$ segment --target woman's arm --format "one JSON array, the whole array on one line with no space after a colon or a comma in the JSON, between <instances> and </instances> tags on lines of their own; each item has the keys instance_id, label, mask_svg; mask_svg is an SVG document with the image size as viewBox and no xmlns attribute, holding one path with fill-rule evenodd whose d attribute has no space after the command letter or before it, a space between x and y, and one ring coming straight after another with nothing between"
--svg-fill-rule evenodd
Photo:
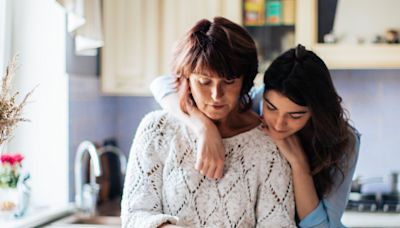
<instances>
[{"instance_id":1,"label":"woman's arm","mask_svg":"<svg viewBox=\"0 0 400 228\"><path fill-rule=\"evenodd\" d=\"M345 209L347 203L352 181L358 158L360 143L360 135L357 130L354 129L355 139L355 145L354 152L351 157L349 161L349 167L344 177L343 182L340 174L337 175L335 179L335 183L330 194L329 194L320 201L316 209L315 209L300 221L299 226L302 227L319 227L323 228L327 227L331 228L336 227L345 227L341 222L341 218Z\"/></svg>"},{"instance_id":2,"label":"woman's arm","mask_svg":"<svg viewBox=\"0 0 400 228\"><path fill-rule=\"evenodd\" d=\"M121 211L122 227L126 228L131 227L135 227L152 228L157 227L167 222L175 224L179 221L177 217L163 213L162 204L162 181L163 163L160 159L159 155L160 151L167 151L165 147L166 143L160 144L159 141L164 140L162 134L162 128L160 131L160 124L154 124L157 120L156 115L153 113L147 115L142 121L137 130L135 138L132 145L124 185L123 195L121 205Z\"/></svg>"},{"instance_id":3,"label":"woman's arm","mask_svg":"<svg viewBox=\"0 0 400 228\"><path fill-rule=\"evenodd\" d=\"M297 137L298 136L291 136L283 140L277 140L275 141L281 153L284 155L291 165L292 169L294 190L295 194L296 210L300 220L299 227L318 227L322 228L335 227L343 227L341 220L347 201L352 179L354 172L358 156L359 144L359 135L356 131L356 142L353 155L350 160L348 171L345 176L343 182L340 173L335 179L335 183L330 194L326 196L320 201L317 195L313 180L309 168L308 162ZM268 135L268 131L266 128L266 132Z\"/></svg>"},{"instance_id":4,"label":"woman's arm","mask_svg":"<svg viewBox=\"0 0 400 228\"><path fill-rule=\"evenodd\" d=\"M215 124L202 114L193 104L193 103L189 97L189 88L187 80L182 80L181 91L186 100L185 108L188 114L184 113L180 107L178 89L178 84L173 76L162 76L153 80L150 88L156 100L161 106L162 108L182 121L194 131L198 135L197 152L197 157L195 167L198 170L209 178L221 178L223 174L224 161L225 155L221 137Z\"/></svg>"}]
</instances>

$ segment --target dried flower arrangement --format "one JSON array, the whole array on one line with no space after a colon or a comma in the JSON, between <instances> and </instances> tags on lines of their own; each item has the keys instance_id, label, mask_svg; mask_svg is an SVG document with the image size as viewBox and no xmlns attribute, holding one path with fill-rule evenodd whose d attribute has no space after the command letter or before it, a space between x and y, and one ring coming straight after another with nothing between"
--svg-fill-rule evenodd
<instances>
[{"instance_id":1,"label":"dried flower arrangement","mask_svg":"<svg viewBox=\"0 0 400 228\"><path fill-rule=\"evenodd\" d=\"M18 104L16 101L16 97L20 94L17 92L12 95L10 94L11 86L11 82L15 74L17 67L17 55L15 55L10 63L7 67L4 75L2 79L0 94L0 145L7 141L12 137L13 131L17 123L23 121L29 121L22 117L22 111L27 102L28 97L32 94L35 88L25 95L24 99Z\"/></svg>"}]
</instances>

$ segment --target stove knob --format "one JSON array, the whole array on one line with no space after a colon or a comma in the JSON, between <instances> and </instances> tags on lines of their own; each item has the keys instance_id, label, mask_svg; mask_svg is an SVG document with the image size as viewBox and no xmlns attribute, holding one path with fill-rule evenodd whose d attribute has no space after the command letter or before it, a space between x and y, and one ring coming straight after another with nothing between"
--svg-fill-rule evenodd
<instances>
[{"instance_id":1,"label":"stove knob","mask_svg":"<svg viewBox=\"0 0 400 228\"><path fill-rule=\"evenodd\" d=\"M363 204L359 204L358 207L358 211L360 211L360 212L364 210L364 205Z\"/></svg>"},{"instance_id":2,"label":"stove knob","mask_svg":"<svg viewBox=\"0 0 400 228\"><path fill-rule=\"evenodd\" d=\"M384 204L383 206L383 210L384 212L388 212L389 210L389 205L388 204Z\"/></svg>"}]
</instances>

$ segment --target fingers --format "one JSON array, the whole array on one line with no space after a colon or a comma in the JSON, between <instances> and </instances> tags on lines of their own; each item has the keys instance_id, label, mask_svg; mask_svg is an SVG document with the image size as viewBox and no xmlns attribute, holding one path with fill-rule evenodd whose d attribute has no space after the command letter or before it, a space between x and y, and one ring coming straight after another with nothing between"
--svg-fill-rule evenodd
<instances>
[{"instance_id":1,"label":"fingers","mask_svg":"<svg viewBox=\"0 0 400 228\"><path fill-rule=\"evenodd\" d=\"M200 161L197 162L195 167L201 174L206 176L211 179L217 179L222 178L223 174L224 166L224 161L222 160L220 160L216 162L209 162L200 160Z\"/></svg>"},{"instance_id":2,"label":"fingers","mask_svg":"<svg viewBox=\"0 0 400 228\"><path fill-rule=\"evenodd\" d=\"M203 159L197 159L195 166L195 169L199 171L203 170L203 166L204 164L202 160Z\"/></svg>"},{"instance_id":3,"label":"fingers","mask_svg":"<svg viewBox=\"0 0 400 228\"><path fill-rule=\"evenodd\" d=\"M214 164L210 164L206 173L206 176L211 179L214 179L216 169L216 165Z\"/></svg>"},{"instance_id":4,"label":"fingers","mask_svg":"<svg viewBox=\"0 0 400 228\"><path fill-rule=\"evenodd\" d=\"M217 165L217 166L216 170L215 168L214 179L218 179L222 178L223 174L224 166L223 160L222 163Z\"/></svg>"}]
</instances>

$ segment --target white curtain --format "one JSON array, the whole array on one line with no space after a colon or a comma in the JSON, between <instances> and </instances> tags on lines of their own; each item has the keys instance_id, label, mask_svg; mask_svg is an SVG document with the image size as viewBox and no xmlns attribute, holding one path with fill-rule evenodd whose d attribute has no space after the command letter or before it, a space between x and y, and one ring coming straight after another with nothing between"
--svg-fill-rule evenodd
<instances>
[{"instance_id":1,"label":"white curtain","mask_svg":"<svg viewBox=\"0 0 400 228\"><path fill-rule=\"evenodd\" d=\"M11 11L12 13L11 7L12 1L8 0L1 0L0 3L0 67L1 77L2 77L6 66L11 59L11 45L12 47L11 38L12 34L11 23L12 25L11 18Z\"/></svg>"},{"instance_id":2,"label":"white curtain","mask_svg":"<svg viewBox=\"0 0 400 228\"><path fill-rule=\"evenodd\" d=\"M68 32L73 33L75 40L75 55L86 55L90 56L97 55L97 49L104 45L102 30L101 0L55 0L64 7L66 11L68 16L67 20Z\"/></svg>"}]
</instances>

